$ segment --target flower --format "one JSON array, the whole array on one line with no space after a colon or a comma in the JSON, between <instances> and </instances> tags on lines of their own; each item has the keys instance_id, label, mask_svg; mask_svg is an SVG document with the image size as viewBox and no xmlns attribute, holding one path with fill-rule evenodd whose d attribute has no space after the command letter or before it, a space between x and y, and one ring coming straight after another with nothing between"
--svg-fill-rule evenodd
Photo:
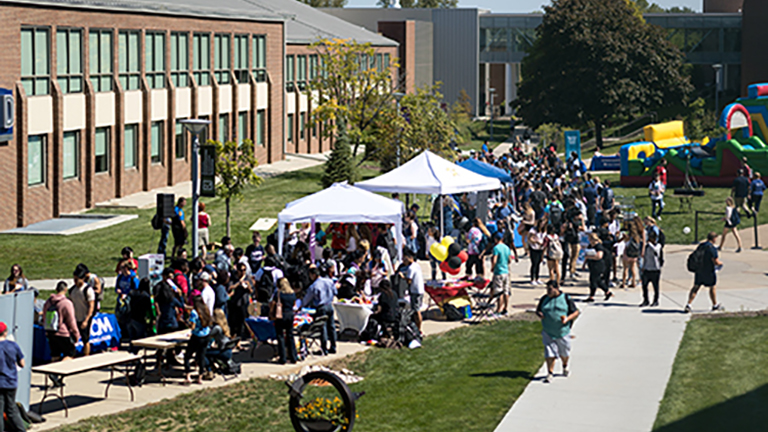
<instances>
[{"instance_id":1,"label":"flower","mask_svg":"<svg viewBox=\"0 0 768 432\"><path fill-rule=\"evenodd\" d=\"M344 403L337 396L332 400L330 399L317 397L303 405L296 408L295 413L300 420L325 420L330 422L336 426L340 425L345 426L349 424L349 420L346 416Z\"/></svg>"}]
</instances>

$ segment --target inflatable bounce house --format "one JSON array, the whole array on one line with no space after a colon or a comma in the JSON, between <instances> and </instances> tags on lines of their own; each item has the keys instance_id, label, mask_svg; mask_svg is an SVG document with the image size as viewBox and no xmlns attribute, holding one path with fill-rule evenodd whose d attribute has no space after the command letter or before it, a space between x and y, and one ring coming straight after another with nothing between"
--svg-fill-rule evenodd
<instances>
[{"instance_id":1,"label":"inflatable bounce house","mask_svg":"<svg viewBox=\"0 0 768 432\"><path fill-rule=\"evenodd\" d=\"M645 131L645 141L628 144L620 148L621 170L621 186L647 186L656 167L663 159L667 160L668 187L683 186L687 171L700 186L730 187L744 157L750 167L764 176L768 175L768 124L768 84L755 84L748 87L748 96L738 100L724 109L720 119L720 125L727 130L725 136L712 140L706 139L701 143L690 143L684 134L683 121L678 121L646 126Z\"/></svg>"}]
</instances>

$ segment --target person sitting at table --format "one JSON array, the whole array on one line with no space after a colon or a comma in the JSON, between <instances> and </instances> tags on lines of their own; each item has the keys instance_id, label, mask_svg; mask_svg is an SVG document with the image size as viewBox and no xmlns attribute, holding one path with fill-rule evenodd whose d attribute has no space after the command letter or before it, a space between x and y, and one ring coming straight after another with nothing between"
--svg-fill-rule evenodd
<instances>
[{"instance_id":1,"label":"person sitting at table","mask_svg":"<svg viewBox=\"0 0 768 432\"><path fill-rule=\"evenodd\" d=\"M232 358L232 349L225 349L226 344L231 340L230 330L227 322L227 318L222 309L215 309L213 317L213 325L209 336L210 340L205 359L206 363L206 371L202 378L205 380L212 380L214 376L210 368L213 359L217 359L227 361Z\"/></svg>"},{"instance_id":2,"label":"person sitting at table","mask_svg":"<svg viewBox=\"0 0 768 432\"><path fill-rule=\"evenodd\" d=\"M205 372L205 358L212 322L212 318L207 307L200 296L193 297L193 307L187 307L190 311L188 322L191 332L184 358L185 377L184 384L191 384L190 360L193 354L200 372L195 383L202 384L202 377Z\"/></svg>"},{"instance_id":3,"label":"person sitting at table","mask_svg":"<svg viewBox=\"0 0 768 432\"><path fill-rule=\"evenodd\" d=\"M384 278L379 284L378 289L380 294L374 312L371 317L373 319L384 327L388 324L393 324L397 322L398 306L398 300L397 295L392 289L390 281Z\"/></svg>"},{"instance_id":4,"label":"person sitting at table","mask_svg":"<svg viewBox=\"0 0 768 432\"><path fill-rule=\"evenodd\" d=\"M274 321L278 346L279 364L286 364L286 360L294 365L298 360L293 331L294 313L294 309L297 298L287 278L282 278L278 280L278 288L275 292L272 301L276 301L278 295L280 300L282 308L282 318ZM286 345L288 350L286 357Z\"/></svg>"}]
</instances>

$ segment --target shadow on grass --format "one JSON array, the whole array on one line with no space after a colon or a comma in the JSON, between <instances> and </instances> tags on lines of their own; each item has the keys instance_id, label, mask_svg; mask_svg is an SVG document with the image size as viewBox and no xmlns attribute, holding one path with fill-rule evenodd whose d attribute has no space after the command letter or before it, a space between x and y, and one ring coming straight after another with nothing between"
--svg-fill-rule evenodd
<instances>
[{"instance_id":1,"label":"shadow on grass","mask_svg":"<svg viewBox=\"0 0 768 432\"><path fill-rule=\"evenodd\" d=\"M694 413L667 425L654 429L654 432L718 431L737 431L741 432L764 431L768 428L768 412L765 408L768 403L768 385L764 385L752 391L713 406Z\"/></svg>"},{"instance_id":2,"label":"shadow on grass","mask_svg":"<svg viewBox=\"0 0 768 432\"><path fill-rule=\"evenodd\" d=\"M478 377L495 378L500 377L513 379L520 378L531 380L533 377L529 371L516 371L506 370L504 371L491 372L483 373L478 373L470 374L471 377Z\"/></svg>"}]
</instances>

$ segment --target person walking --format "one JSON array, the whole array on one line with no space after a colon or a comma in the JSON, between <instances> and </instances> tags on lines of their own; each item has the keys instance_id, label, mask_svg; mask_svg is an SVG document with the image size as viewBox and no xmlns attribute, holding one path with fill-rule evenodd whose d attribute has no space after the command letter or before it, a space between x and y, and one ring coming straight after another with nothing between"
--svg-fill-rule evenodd
<instances>
[{"instance_id":1,"label":"person walking","mask_svg":"<svg viewBox=\"0 0 768 432\"><path fill-rule=\"evenodd\" d=\"M717 236L717 232L710 232L707 236L707 240L699 245L693 253L698 255L694 279L694 284L689 293L688 302L684 308L684 312L691 313L691 306L701 286L708 287L713 311L723 310L723 306L717 302L716 291L716 283L717 281L716 272L723 264L719 258L718 249L714 246Z\"/></svg>"},{"instance_id":2,"label":"person walking","mask_svg":"<svg viewBox=\"0 0 768 432\"><path fill-rule=\"evenodd\" d=\"M562 376L569 377L569 371L568 364L570 359L571 341L570 331L574 320L579 316L579 312L569 295L561 291L556 281L550 280L547 284L547 294L540 299L536 309L536 313L542 321L542 336L548 373L544 381L549 384L553 380L555 363L558 357L562 360Z\"/></svg>"},{"instance_id":3,"label":"person walking","mask_svg":"<svg viewBox=\"0 0 768 432\"><path fill-rule=\"evenodd\" d=\"M660 289L659 285L660 281L661 265L661 253L662 245L657 242L657 235L655 231L649 231L647 241L645 245L641 276L642 284L643 301L639 307L644 307L649 306L654 307L658 307ZM652 303L649 303L648 288L649 283L653 284L654 294L654 299Z\"/></svg>"},{"instance_id":4,"label":"person walking","mask_svg":"<svg viewBox=\"0 0 768 432\"><path fill-rule=\"evenodd\" d=\"M766 186L761 177L761 172L755 172L755 177L750 184L750 189L749 187L750 195L750 206L752 210L754 216L756 216L759 211L761 202L763 197Z\"/></svg>"},{"instance_id":5,"label":"person walking","mask_svg":"<svg viewBox=\"0 0 768 432\"><path fill-rule=\"evenodd\" d=\"M483 259L481 257L487 243L490 237L490 234L480 218L475 218L472 226L467 235L468 244L467 249L468 258L466 264L465 275L470 276L476 275L480 277L484 277L485 272Z\"/></svg>"},{"instance_id":6,"label":"person walking","mask_svg":"<svg viewBox=\"0 0 768 432\"><path fill-rule=\"evenodd\" d=\"M499 294L499 298L496 312L500 315L507 315L510 289L509 288L509 265L511 258L511 250L503 241L503 233L497 232L495 235L495 245L493 249L491 259L493 271L493 276L491 284L492 291L494 295Z\"/></svg>"},{"instance_id":7,"label":"person walking","mask_svg":"<svg viewBox=\"0 0 768 432\"><path fill-rule=\"evenodd\" d=\"M725 223L719 246L716 249L721 250L724 244L728 231L732 232L737 242L737 246L736 253L740 253L742 249L742 244L740 236L738 232L738 226L741 221L738 209L735 206L734 198L730 197L726 197L726 204L725 215L722 219Z\"/></svg>"},{"instance_id":8,"label":"person walking","mask_svg":"<svg viewBox=\"0 0 768 432\"><path fill-rule=\"evenodd\" d=\"M7 339L8 331L7 325L0 320L0 432L4 431L5 425L3 415L7 416L9 424L14 430L24 432L26 430L16 403L16 394L18 386L18 368L25 368L24 356L19 345L15 342Z\"/></svg>"},{"instance_id":9,"label":"person walking","mask_svg":"<svg viewBox=\"0 0 768 432\"><path fill-rule=\"evenodd\" d=\"M598 287L604 291L605 295L605 301L609 300L614 295L609 289L605 282L604 274L606 267L606 262L605 258L608 254L599 236L592 232L589 236L590 247L587 251L586 257L589 269L589 282L590 290L589 297L584 301L589 302L594 302L594 296Z\"/></svg>"},{"instance_id":10,"label":"person walking","mask_svg":"<svg viewBox=\"0 0 768 432\"><path fill-rule=\"evenodd\" d=\"M559 236L556 227L552 225L547 225L547 234L545 238L545 250L548 270L549 272L549 279L557 281L559 285L561 281L560 266L560 261L563 257L563 249L560 237Z\"/></svg>"},{"instance_id":11,"label":"person walking","mask_svg":"<svg viewBox=\"0 0 768 432\"><path fill-rule=\"evenodd\" d=\"M77 325L75 317L75 309L71 300L66 297L66 292L68 287L66 282L61 281L56 284L56 291L45 303L43 307L44 327L46 331L52 359L55 360L69 360L75 357L76 351L75 344L80 337L80 332Z\"/></svg>"},{"instance_id":12,"label":"person walking","mask_svg":"<svg viewBox=\"0 0 768 432\"><path fill-rule=\"evenodd\" d=\"M734 180L732 186L732 195L736 208L739 209L744 208L746 217L751 217L751 212L746 202L749 195L750 183L749 178L746 177L744 169L739 169L737 172L737 176Z\"/></svg>"},{"instance_id":13,"label":"person walking","mask_svg":"<svg viewBox=\"0 0 768 432\"><path fill-rule=\"evenodd\" d=\"M649 186L649 193L652 206L651 216L661 221L661 214L664 208L664 198L665 186L659 176L658 172L653 173L653 179Z\"/></svg>"},{"instance_id":14,"label":"person walking","mask_svg":"<svg viewBox=\"0 0 768 432\"><path fill-rule=\"evenodd\" d=\"M547 220L542 218L535 225L529 232L528 237L528 243L530 258L530 279L532 285L540 285L544 284L539 280L539 273L544 251L544 245L546 233Z\"/></svg>"},{"instance_id":15,"label":"person walking","mask_svg":"<svg viewBox=\"0 0 768 432\"><path fill-rule=\"evenodd\" d=\"M207 252L207 247L210 243L209 228L211 224L211 219L209 215L205 210L206 206L204 202L198 202L198 240L199 246L201 250L201 256L206 258Z\"/></svg>"}]
</instances>

